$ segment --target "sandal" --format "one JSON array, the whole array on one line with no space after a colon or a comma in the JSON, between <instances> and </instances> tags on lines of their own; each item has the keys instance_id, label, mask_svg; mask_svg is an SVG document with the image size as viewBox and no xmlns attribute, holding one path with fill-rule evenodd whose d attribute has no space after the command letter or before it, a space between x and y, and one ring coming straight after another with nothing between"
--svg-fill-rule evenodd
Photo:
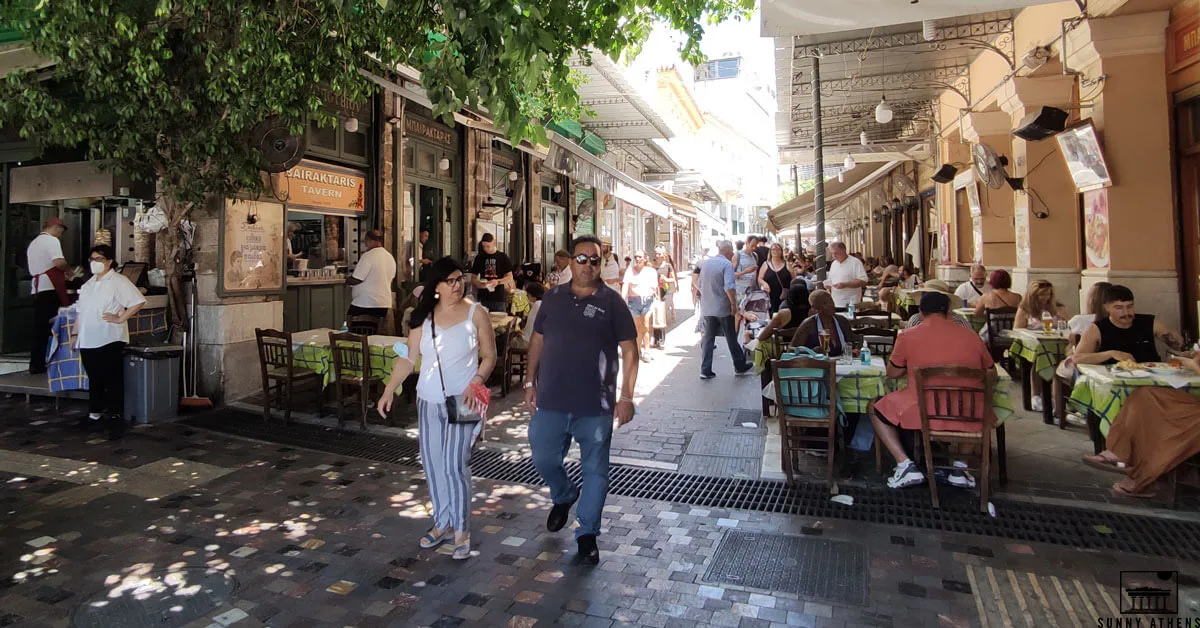
<instances>
[{"instance_id":1,"label":"sandal","mask_svg":"<svg viewBox=\"0 0 1200 628\"><path fill-rule=\"evenodd\" d=\"M455 542L454 550L451 557L455 560L464 560L470 558L471 554L470 536L468 534L462 543Z\"/></svg>"},{"instance_id":2,"label":"sandal","mask_svg":"<svg viewBox=\"0 0 1200 628\"><path fill-rule=\"evenodd\" d=\"M1102 454L1096 455L1087 455L1082 457L1081 461L1088 466L1099 470L1124 474L1127 465L1114 457L1109 457Z\"/></svg>"},{"instance_id":3,"label":"sandal","mask_svg":"<svg viewBox=\"0 0 1200 628\"><path fill-rule=\"evenodd\" d=\"M1119 481L1112 486L1111 492L1114 496L1144 499L1154 498L1157 495L1156 491L1148 489L1138 492L1133 492L1123 487Z\"/></svg>"},{"instance_id":4,"label":"sandal","mask_svg":"<svg viewBox=\"0 0 1200 628\"><path fill-rule=\"evenodd\" d=\"M452 539L452 532L450 529L442 530L435 527L430 529L419 541L420 547L424 549L432 549L447 541Z\"/></svg>"}]
</instances>

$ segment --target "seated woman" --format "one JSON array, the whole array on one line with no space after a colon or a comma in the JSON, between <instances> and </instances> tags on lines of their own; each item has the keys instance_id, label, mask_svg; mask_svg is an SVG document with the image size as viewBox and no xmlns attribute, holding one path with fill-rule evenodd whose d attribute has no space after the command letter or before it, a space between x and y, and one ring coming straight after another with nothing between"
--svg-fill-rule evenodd
<instances>
[{"instance_id":1,"label":"seated woman","mask_svg":"<svg viewBox=\"0 0 1200 628\"><path fill-rule=\"evenodd\" d=\"M1030 287L1029 291L1021 301L1015 321L1015 327L1038 328L1042 327L1042 316L1048 312L1054 319L1065 320L1069 319L1069 312L1056 298L1053 284L1045 280L1036 280Z\"/></svg>"},{"instance_id":2,"label":"seated woman","mask_svg":"<svg viewBox=\"0 0 1200 628\"><path fill-rule=\"evenodd\" d=\"M1011 291L1012 281L1011 276L1006 270L998 269L991 273L988 280L991 291L984 294L978 301L973 314L978 318L985 318L987 310L1007 308L1018 308L1022 300L1022 295ZM989 339L989 329L986 323L979 333L985 344Z\"/></svg>"},{"instance_id":3,"label":"seated woman","mask_svg":"<svg viewBox=\"0 0 1200 628\"><path fill-rule=\"evenodd\" d=\"M1147 498L1153 497L1156 493L1151 487L1160 477L1200 451L1200 399L1183 390L1161 387L1140 387L1130 395L1115 418L1107 437L1107 449L1096 456L1084 456L1083 461L1090 466L1125 473L1127 477L1112 486L1114 495ZM1175 357L1181 366L1200 376L1200 365L1194 357Z\"/></svg>"},{"instance_id":4,"label":"seated woman","mask_svg":"<svg viewBox=\"0 0 1200 628\"><path fill-rule=\"evenodd\" d=\"M835 314L835 305L831 294L824 290L814 290L809 297L810 311L814 312L798 326L791 342L791 346L804 346L811 349L817 349L821 346L820 341L821 333L828 331L830 336L829 345L829 357L837 357L848 351L859 343L859 337L851 328L850 321L840 315Z\"/></svg>"},{"instance_id":5,"label":"seated woman","mask_svg":"<svg viewBox=\"0 0 1200 628\"><path fill-rule=\"evenodd\" d=\"M767 363L768 354L762 344L768 340L776 330L786 331L793 329L808 317L810 309L809 302L809 292L807 284L803 279L795 279L791 284L786 296L785 305L772 318L767 325L758 335L759 349L754 352L755 367L759 370L761 386L766 387L772 380L772 372ZM762 409L764 416L769 415L771 403L765 396L762 400Z\"/></svg>"},{"instance_id":6,"label":"seated woman","mask_svg":"<svg viewBox=\"0 0 1200 628\"><path fill-rule=\"evenodd\" d=\"M1104 293L1112 284L1104 281L1093 284L1089 290L1087 300L1087 312L1072 317L1068 322L1069 333L1066 354L1067 358L1056 369L1057 376L1053 381L1054 392L1053 399L1065 401L1064 382L1069 385L1074 383L1079 373L1073 358L1074 351L1086 329L1094 323L1108 318L1104 306ZM1086 425L1084 418L1076 412L1067 412L1067 422L1081 426ZM1060 405L1056 407L1056 413L1067 410Z\"/></svg>"}]
</instances>

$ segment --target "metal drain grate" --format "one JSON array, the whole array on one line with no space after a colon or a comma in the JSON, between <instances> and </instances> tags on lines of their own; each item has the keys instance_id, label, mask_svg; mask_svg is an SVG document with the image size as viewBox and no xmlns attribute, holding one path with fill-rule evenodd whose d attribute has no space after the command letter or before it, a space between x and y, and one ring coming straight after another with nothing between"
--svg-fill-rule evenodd
<instances>
[{"instance_id":1,"label":"metal drain grate","mask_svg":"<svg viewBox=\"0 0 1200 628\"><path fill-rule=\"evenodd\" d=\"M867 581L867 551L861 544L787 535L728 531L722 539L704 577L704 581L775 591L789 592L805 597L818 598L838 603L862 605L866 603Z\"/></svg>"},{"instance_id":2,"label":"metal drain grate","mask_svg":"<svg viewBox=\"0 0 1200 628\"><path fill-rule=\"evenodd\" d=\"M856 499L852 508L830 502L828 490L823 483L788 485L782 482L699 476L626 465L613 465L610 474L610 494L711 508L734 509L781 513L813 518L830 518L988 536L1090 549L1120 551L1200 561L1200 524L1172 519L993 499L999 514L994 518L978 511L978 499L972 491L943 492L941 509L932 509L925 489L855 488L847 492ZM224 408L183 421L187 425L274 443L381 462L413 466L419 464L417 443L411 439L301 424L285 426L275 422L267 427L259 414ZM471 461L472 475L491 480L542 486L542 479L528 458L511 452L483 449ZM580 476L578 463L567 463L567 472L575 482Z\"/></svg>"},{"instance_id":3,"label":"metal drain grate","mask_svg":"<svg viewBox=\"0 0 1200 628\"><path fill-rule=\"evenodd\" d=\"M145 582L136 595L128 594L117 596L108 590L100 592L76 608L70 622L72 628L101 628L113 626L182 626L207 615L223 605L231 603L239 589L239 582L228 573L200 567L186 567L173 571L158 571L145 576ZM216 623L225 625L219 616Z\"/></svg>"},{"instance_id":4,"label":"metal drain grate","mask_svg":"<svg viewBox=\"0 0 1200 628\"><path fill-rule=\"evenodd\" d=\"M746 428L757 427L761 427L763 417L760 409L733 408L730 412L730 425L734 427Z\"/></svg>"}]
</instances>

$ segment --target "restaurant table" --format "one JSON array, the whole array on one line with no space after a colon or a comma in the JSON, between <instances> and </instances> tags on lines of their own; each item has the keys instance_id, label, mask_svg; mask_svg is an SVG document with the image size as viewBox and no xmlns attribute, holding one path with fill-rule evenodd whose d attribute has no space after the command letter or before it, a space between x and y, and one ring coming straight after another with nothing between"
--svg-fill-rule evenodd
<instances>
[{"instance_id":1,"label":"restaurant table","mask_svg":"<svg viewBox=\"0 0 1200 628\"><path fill-rule=\"evenodd\" d=\"M305 368L313 371L322 377L324 386L333 381L332 357L329 340L329 334L332 330L328 328L319 328L311 330L296 332L292 335L293 353L293 364L299 368ZM393 347L397 343L406 344L406 340L400 337L383 335L370 335L368 339L371 372L381 375L386 382L390 377L393 363L397 355Z\"/></svg>"},{"instance_id":2,"label":"restaurant table","mask_svg":"<svg viewBox=\"0 0 1200 628\"><path fill-rule=\"evenodd\" d=\"M1026 410L1032 409L1030 402L1032 387L1031 377L1034 373L1045 382L1042 388L1043 419L1046 424L1054 423L1053 411L1052 384L1057 366L1065 359L1068 340L1066 333L1052 332L1048 333L1035 329L1013 329L1004 331L1002 335L1012 341L1007 354L1017 360L1021 370L1023 403Z\"/></svg>"},{"instance_id":3,"label":"restaurant table","mask_svg":"<svg viewBox=\"0 0 1200 628\"><path fill-rule=\"evenodd\" d=\"M525 290L516 289L509 292L507 296L510 311L514 314L526 314L529 310L531 306L529 301L528 294Z\"/></svg>"},{"instance_id":4,"label":"restaurant table","mask_svg":"<svg viewBox=\"0 0 1200 628\"><path fill-rule=\"evenodd\" d=\"M886 378L886 365L881 357L873 356L870 365L864 365L859 359L849 363L836 362L836 380L839 408L842 412L866 414L871 403L884 395L907 385L907 378L891 379ZM999 472L1002 484L1007 481L1005 422L1015 414L1010 392L1012 378L1002 367L994 365L997 380L992 397L993 411L997 419L996 429ZM775 394L773 382L763 391L763 395L774 402ZM785 360L800 356L793 353L784 353L781 359Z\"/></svg>"},{"instance_id":5,"label":"restaurant table","mask_svg":"<svg viewBox=\"0 0 1200 628\"><path fill-rule=\"evenodd\" d=\"M910 317L914 310L919 308L920 293L916 290L900 289L896 291L896 303L899 308Z\"/></svg>"},{"instance_id":6,"label":"restaurant table","mask_svg":"<svg viewBox=\"0 0 1200 628\"><path fill-rule=\"evenodd\" d=\"M969 322L976 331L981 331L986 324L986 316L975 316L975 308L958 308L953 310L957 314Z\"/></svg>"},{"instance_id":7,"label":"restaurant table","mask_svg":"<svg viewBox=\"0 0 1200 628\"><path fill-rule=\"evenodd\" d=\"M516 320L516 317L502 312L489 312L489 314L494 331L498 334L503 333L512 322Z\"/></svg>"},{"instance_id":8,"label":"restaurant table","mask_svg":"<svg viewBox=\"0 0 1200 628\"><path fill-rule=\"evenodd\" d=\"M1185 390L1194 396L1200 397L1200 376L1180 369L1173 369L1171 373L1154 372L1144 369L1119 374L1115 374L1112 366L1096 365L1077 365L1079 374L1069 400L1078 408L1087 412L1089 432L1094 444L1095 454L1105 450L1105 440L1118 413L1131 393L1138 388L1147 386L1168 387Z\"/></svg>"}]
</instances>

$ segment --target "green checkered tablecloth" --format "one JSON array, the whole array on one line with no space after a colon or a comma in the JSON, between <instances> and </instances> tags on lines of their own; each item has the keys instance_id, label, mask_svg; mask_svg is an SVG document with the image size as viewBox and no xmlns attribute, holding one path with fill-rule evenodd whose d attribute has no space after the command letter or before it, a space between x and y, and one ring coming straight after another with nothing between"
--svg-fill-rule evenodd
<instances>
[{"instance_id":1,"label":"green checkered tablecloth","mask_svg":"<svg viewBox=\"0 0 1200 628\"><path fill-rule=\"evenodd\" d=\"M1034 370L1043 381L1053 381L1056 367L1066 358L1067 337L1055 333L1047 334L1042 332L1028 329L1016 329L1006 331L1002 334L1013 341L1007 353L1032 365Z\"/></svg>"},{"instance_id":2,"label":"green checkered tablecloth","mask_svg":"<svg viewBox=\"0 0 1200 628\"><path fill-rule=\"evenodd\" d=\"M897 304L902 308L915 308L919 306L920 292L913 290L898 290L896 298Z\"/></svg>"},{"instance_id":3,"label":"green checkered tablecloth","mask_svg":"<svg viewBox=\"0 0 1200 628\"><path fill-rule=\"evenodd\" d=\"M955 313L967 320L976 331L981 331L986 324L986 316L976 316L974 308L959 308L954 310Z\"/></svg>"},{"instance_id":4,"label":"green checkered tablecloth","mask_svg":"<svg viewBox=\"0 0 1200 628\"><path fill-rule=\"evenodd\" d=\"M1113 374L1112 367L1095 365L1078 365L1079 375L1069 400L1078 408L1094 414L1100 419L1099 426L1101 434L1107 438L1108 433L1114 420L1127 399L1134 390L1145 386L1176 387L1187 391L1194 396L1200 397L1200 376L1188 375L1171 376L1145 371L1146 376L1132 377Z\"/></svg>"},{"instance_id":5,"label":"green checkered tablecloth","mask_svg":"<svg viewBox=\"0 0 1200 628\"><path fill-rule=\"evenodd\" d=\"M309 369L320 375L325 385L329 385L333 380L332 358L328 338L329 329L319 329L303 332L298 332L293 335L293 363L295 367ZM397 355L393 348L394 343L404 339L388 336L369 336L368 341L369 345L371 373L380 375L385 381L390 377L393 364Z\"/></svg>"},{"instance_id":6,"label":"green checkered tablecloth","mask_svg":"<svg viewBox=\"0 0 1200 628\"><path fill-rule=\"evenodd\" d=\"M837 383L839 407L846 413L866 413L870 403L888 393L907 386L907 378L889 379L885 377L886 368L882 358L873 357L871 366L863 365L857 361L851 364L837 363ZM993 395L993 408L998 420L1001 425L1015 413L1009 390L1012 379L1003 369L997 366L996 370L998 378ZM783 359L789 359L797 355L788 353L783 355ZM773 387L770 396L774 396Z\"/></svg>"}]
</instances>

